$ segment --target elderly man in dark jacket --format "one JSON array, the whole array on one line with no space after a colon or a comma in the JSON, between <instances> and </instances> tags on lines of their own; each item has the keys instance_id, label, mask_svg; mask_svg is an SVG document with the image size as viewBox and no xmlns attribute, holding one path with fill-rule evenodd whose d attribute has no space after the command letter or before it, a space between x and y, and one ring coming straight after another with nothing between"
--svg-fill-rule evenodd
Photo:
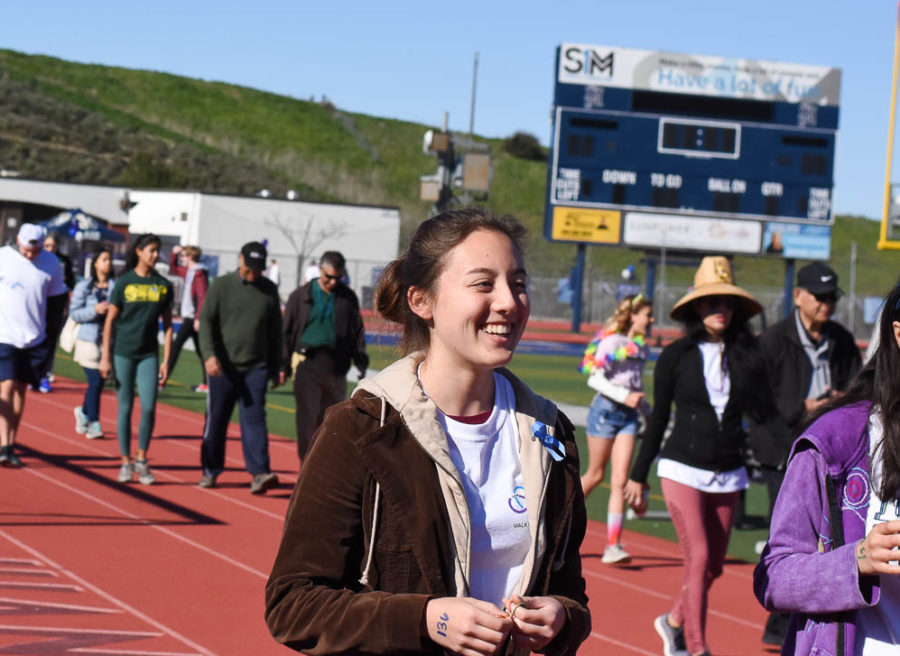
<instances>
[{"instance_id":1,"label":"elderly man in dark jacket","mask_svg":"<svg viewBox=\"0 0 900 656\"><path fill-rule=\"evenodd\" d=\"M368 357L365 351L365 331L356 294L343 281L346 264L342 253L330 251L323 254L320 260L319 277L298 288L288 298L284 316L284 372L294 372L295 417L298 455L303 461L310 446L314 432L321 422L328 407L346 399L346 376L352 360L363 378L368 366Z\"/></svg>"},{"instance_id":2,"label":"elderly man in dark jacket","mask_svg":"<svg viewBox=\"0 0 900 656\"><path fill-rule=\"evenodd\" d=\"M861 366L861 356L852 334L836 322L831 320L839 294L838 277L833 269L821 262L814 262L799 270L794 295L795 310L791 315L772 326L760 336L759 343L774 401L787 429L773 432L769 423L765 426L751 423L750 442L755 458L759 463L768 488L770 516L782 482L795 430L805 416L835 396L843 393ZM786 617L773 614L767 624L763 640L770 644L781 644L786 626Z\"/></svg>"}]
</instances>

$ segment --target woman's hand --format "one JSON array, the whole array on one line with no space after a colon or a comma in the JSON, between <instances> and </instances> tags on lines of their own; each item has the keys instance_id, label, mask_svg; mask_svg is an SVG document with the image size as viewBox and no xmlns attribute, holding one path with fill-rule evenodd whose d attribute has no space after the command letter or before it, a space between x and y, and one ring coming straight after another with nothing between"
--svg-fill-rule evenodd
<instances>
[{"instance_id":1,"label":"woman's hand","mask_svg":"<svg viewBox=\"0 0 900 656\"><path fill-rule=\"evenodd\" d=\"M158 379L158 384L162 385L165 384L169 376L168 363L165 361L160 364L159 368Z\"/></svg>"},{"instance_id":2,"label":"woman's hand","mask_svg":"<svg viewBox=\"0 0 900 656\"><path fill-rule=\"evenodd\" d=\"M504 643L513 625L513 621L501 610L492 603L471 598L446 597L431 600L427 603L425 617L428 635L434 642L456 654L468 656L479 656L495 654L501 651Z\"/></svg>"},{"instance_id":3,"label":"woman's hand","mask_svg":"<svg viewBox=\"0 0 900 656\"><path fill-rule=\"evenodd\" d=\"M506 602L510 612L510 617L514 623L513 640L517 648L522 648L534 651L540 650L556 637L565 625L566 617L565 609L557 599L545 596L531 597L521 597L514 595Z\"/></svg>"},{"instance_id":4,"label":"woman's hand","mask_svg":"<svg viewBox=\"0 0 900 656\"><path fill-rule=\"evenodd\" d=\"M625 399L623 403L628 407L634 409L638 408L641 404L645 396L645 392L630 392Z\"/></svg>"},{"instance_id":5,"label":"woman's hand","mask_svg":"<svg viewBox=\"0 0 900 656\"><path fill-rule=\"evenodd\" d=\"M900 574L900 565L896 564L900 559L900 550L894 550L900 546L900 520L894 520L875 525L866 537L858 542L856 546L856 555L858 568L860 575L892 574L896 575Z\"/></svg>"},{"instance_id":6,"label":"woman's hand","mask_svg":"<svg viewBox=\"0 0 900 656\"><path fill-rule=\"evenodd\" d=\"M645 490L649 490L649 486L630 479L626 482L624 489L624 501L636 509L643 503L643 495Z\"/></svg>"},{"instance_id":7,"label":"woman's hand","mask_svg":"<svg viewBox=\"0 0 900 656\"><path fill-rule=\"evenodd\" d=\"M107 356L103 356L100 360L98 368L101 377L105 379L109 378L112 369L110 361Z\"/></svg>"},{"instance_id":8,"label":"woman's hand","mask_svg":"<svg viewBox=\"0 0 900 656\"><path fill-rule=\"evenodd\" d=\"M95 311L97 315L102 315L106 313L110 304L106 301L100 301L95 306Z\"/></svg>"}]
</instances>

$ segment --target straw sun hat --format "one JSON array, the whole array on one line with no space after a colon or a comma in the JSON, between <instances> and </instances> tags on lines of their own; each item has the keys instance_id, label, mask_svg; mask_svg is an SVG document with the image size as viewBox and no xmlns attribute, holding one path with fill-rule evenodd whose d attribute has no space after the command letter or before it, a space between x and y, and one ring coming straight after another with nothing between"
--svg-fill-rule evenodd
<instances>
[{"instance_id":1,"label":"straw sun hat","mask_svg":"<svg viewBox=\"0 0 900 656\"><path fill-rule=\"evenodd\" d=\"M730 262L724 256L708 256L703 258L695 275L693 288L676 303L670 313L670 317L683 322L692 302L700 298L710 296L732 296L742 306L745 316L749 318L761 312L763 308L748 292L735 285Z\"/></svg>"}]
</instances>

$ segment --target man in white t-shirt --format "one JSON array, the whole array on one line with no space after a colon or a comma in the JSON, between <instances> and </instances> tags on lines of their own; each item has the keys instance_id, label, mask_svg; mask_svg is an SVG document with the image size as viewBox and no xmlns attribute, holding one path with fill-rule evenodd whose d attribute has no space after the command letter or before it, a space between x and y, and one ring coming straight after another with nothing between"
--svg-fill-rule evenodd
<instances>
[{"instance_id":1,"label":"man in white t-shirt","mask_svg":"<svg viewBox=\"0 0 900 656\"><path fill-rule=\"evenodd\" d=\"M46 232L41 226L27 223L20 228L16 244L0 248L0 307L4 308L0 316L0 466L22 466L21 461L14 452L16 433L22 415L27 385L36 385L47 372L54 340L47 339L48 335L57 335L68 298L68 291L64 281L63 267L55 255L42 249Z\"/></svg>"}]
</instances>

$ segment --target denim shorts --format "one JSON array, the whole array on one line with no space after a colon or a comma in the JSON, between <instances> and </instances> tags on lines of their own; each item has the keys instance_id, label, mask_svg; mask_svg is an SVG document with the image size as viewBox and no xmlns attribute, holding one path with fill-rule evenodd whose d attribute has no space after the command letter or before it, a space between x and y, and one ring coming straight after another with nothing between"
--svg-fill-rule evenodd
<instances>
[{"instance_id":1,"label":"denim shorts","mask_svg":"<svg viewBox=\"0 0 900 656\"><path fill-rule=\"evenodd\" d=\"M9 344L0 344L0 380L12 380L36 386L48 371L50 359L50 349L45 341L38 345L30 348L21 349Z\"/></svg>"},{"instance_id":2,"label":"denim shorts","mask_svg":"<svg viewBox=\"0 0 900 656\"><path fill-rule=\"evenodd\" d=\"M636 435L638 431L638 411L623 404L619 404L600 394L597 394L590 407L587 420L587 432L589 436L607 439L612 439L620 434Z\"/></svg>"}]
</instances>

